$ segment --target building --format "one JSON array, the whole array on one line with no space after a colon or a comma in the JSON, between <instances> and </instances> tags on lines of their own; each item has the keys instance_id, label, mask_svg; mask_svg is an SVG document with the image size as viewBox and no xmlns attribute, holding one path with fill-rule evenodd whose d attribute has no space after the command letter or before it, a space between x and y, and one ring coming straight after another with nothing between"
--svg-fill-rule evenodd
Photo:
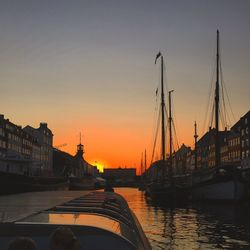
<instances>
[{"instance_id":1,"label":"building","mask_svg":"<svg viewBox=\"0 0 250 250\"><path fill-rule=\"evenodd\" d=\"M52 139L53 135L51 131L47 127L47 123L41 123L39 129L32 128L31 126L27 126L24 128L9 121L9 119L5 119L4 115L0 115L0 170L5 172L21 174L28 175L52 175Z\"/></svg>"},{"instance_id":2,"label":"building","mask_svg":"<svg viewBox=\"0 0 250 250\"><path fill-rule=\"evenodd\" d=\"M241 165L241 151L240 134L239 132L234 130L235 129L231 129L228 139L228 162L230 165L239 166Z\"/></svg>"},{"instance_id":3,"label":"building","mask_svg":"<svg viewBox=\"0 0 250 250\"><path fill-rule=\"evenodd\" d=\"M216 132L215 128L211 129L211 127L208 132L203 136L200 139L197 143L197 168L208 168L215 167L215 140ZM223 166L228 165L228 138L230 134L230 131L224 130L226 131L219 131L220 156L220 165Z\"/></svg>"},{"instance_id":4,"label":"building","mask_svg":"<svg viewBox=\"0 0 250 250\"><path fill-rule=\"evenodd\" d=\"M74 176L78 177L82 177L85 175L90 175L95 176L99 175L99 171L98 171L97 167L92 165L85 160L83 156L84 154L84 147L80 142L77 146L77 150L76 154L73 158L73 165L71 173Z\"/></svg>"},{"instance_id":5,"label":"building","mask_svg":"<svg viewBox=\"0 0 250 250\"><path fill-rule=\"evenodd\" d=\"M0 115L0 170L5 172L22 174L33 175L32 168L33 144L37 145L33 137L24 131L21 126L16 125L8 120L4 118L4 115Z\"/></svg>"},{"instance_id":6,"label":"building","mask_svg":"<svg viewBox=\"0 0 250 250\"><path fill-rule=\"evenodd\" d=\"M249 167L250 165L250 111L248 111L245 115L240 118L240 119L231 129L236 135L237 133L237 138L234 139L237 140L237 145L238 145L234 152L237 152L238 164L240 160L240 165L243 167ZM240 151L240 159L239 158L239 149ZM238 144L240 139L240 147Z\"/></svg>"},{"instance_id":7,"label":"building","mask_svg":"<svg viewBox=\"0 0 250 250\"><path fill-rule=\"evenodd\" d=\"M35 139L38 145L40 145L40 149L34 145L33 147L34 155L33 164L33 168L37 170L36 171L40 172L41 175L53 175L53 135L50 129L48 128L47 123L40 123L40 124L39 128L34 128L30 126L26 126L23 130Z\"/></svg>"},{"instance_id":8,"label":"building","mask_svg":"<svg viewBox=\"0 0 250 250\"><path fill-rule=\"evenodd\" d=\"M173 163L173 169L176 175L177 174L182 174L187 172L187 156L188 154L191 150L191 148L186 146L185 144L181 144L183 145L175 152L173 156L173 160L172 165Z\"/></svg>"},{"instance_id":9,"label":"building","mask_svg":"<svg viewBox=\"0 0 250 250\"><path fill-rule=\"evenodd\" d=\"M103 177L109 179L113 179L123 181L123 182L132 181L135 179L136 175L136 168L105 168L104 170Z\"/></svg>"},{"instance_id":10,"label":"building","mask_svg":"<svg viewBox=\"0 0 250 250\"><path fill-rule=\"evenodd\" d=\"M74 157L68 153L62 151L55 148L53 150L53 171L56 176L61 176L66 177L70 174L73 167L73 159Z\"/></svg>"}]
</instances>

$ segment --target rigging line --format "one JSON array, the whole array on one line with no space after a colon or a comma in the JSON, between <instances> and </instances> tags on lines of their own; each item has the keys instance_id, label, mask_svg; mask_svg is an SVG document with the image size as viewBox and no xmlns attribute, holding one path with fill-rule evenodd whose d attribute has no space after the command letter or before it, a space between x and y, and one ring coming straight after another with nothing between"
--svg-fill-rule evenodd
<instances>
[{"instance_id":1,"label":"rigging line","mask_svg":"<svg viewBox=\"0 0 250 250\"><path fill-rule=\"evenodd\" d=\"M222 102L221 111L222 120L221 122L223 123L223 121L224 121L224 122L223 127L227 126L226 112L226 108L224 96L224 89L222 85L221 87Z\"/></svg>"},{"instance_id":2,"label":"rigging line","mask_svg":"<svg viewBox=\"0 0 250 250\"><path fill-rule=\"evenodd\" d=\"M212 95L213 91L213 85L215 73L215 69L214 69L212 78L210 83L209 90L209 94L206 107L205 118L203 126L203 133L201 134L204 134L205 130L206 125L207 127L207 122L209 121L208 117L209 117L208 113L209 113L210 110L211 112L211 106L213 102L213 98L212 100L213 94Z\"/></svg>"},{"instance_id":3,"label":"rigging line","mask_svg":"<svg viewBox=\"0 0 250 250\"><path fill-rule=\"evenodd\" d=\"M176 122L177 120L175 114L175 108L174 101L172 101L172 111L173 109L172 115L173 113L172 121L174 128L175 136L177 147L179 150L179 145L177 135L178 133L179 135L178 130L177 122ZM174 142L172 146L173 146L174 149ZM174 99L173 96L172 99Z\"/></svg>"},{"instance_id":4,"label":"rigging line","mask_svg":"<svg viewBox=\"0 0 250 250\"><path fill-rule=\"evenodd\" d=\"M214 115L213 115L215 111L215 105L213 104L212 110L211 115L212 113L211 118L211 120L209 121L211 121L209 125L209 128L210 126L212 129L212 125L214 120Z\"/></svg>"},{"instance_id":5,"label":"rigging line","mask_svg":"<svg viewBox=\"0 0 250 250\"><path fill-rule=\"evenodd\" d=\"M155 132L157 129L157 121L156 123L157 119L158 111L160 96L158 93L160 88L160 75L159 73L158 80L158 84L156 90L155 109L154 107L153 122L152 131L152 135L150 143L150 148L153 148L154 138Z\"/></svg>"},{"instance_id":6,"label":"rigging line","mask_svg":"<svg viewBox=\"0 0 250 250\"><path fill-rule=\"evenodd\" d=\"M165 131L165 136L167 139L167 130L169 122L169 119L167 111L166 106L164 106L164 111L166 119L165 128L164 127ZM167 151L167 143L166 145L166 153Z\"/></svg>"},{"instance_id":7,"label":"rigging line","mask_svg":"<svg viewBox=\"0 0 250 250\"><path fill-rule=\"evenodd\" d=\"M224 113L225 112L221 109L220 111L219 109L219 114L221 126L221 128L222 130L224 126L225 127Z\"/></svg>"},{"instance_id":8,"label":"rigging line","mask_svg":"<svg viewBox=\"0 0 250 250\"><path fill-rule=\"evenodd\" d=\"M174 134L175 136L177 147L177 151L180 147L179 146L178 138L177 136L176 129L175 122L173 121Z\"/></svg>"},{"instance_id":9,"label":"rigging line","mask_svg":"<svg viewBox=\"0 0 250 250\"><path fill-rule=\"evenodd\" d=\"M221 77L221 81L224 86L225 91L227 100L229 105L228 105L233 119L235 122L235 119L236 121L235 116L233 112L230 100L227 89L224 79L224 77L222 69L221 60L220 61L220 67Z\"/></svg>"},{"instance_id":10,"label":"rigging line","mask_svg":"<svg viewBox=\"0 0 250 250\"><path fill-rule=\"evenodd\" d=\"M174 100L172 103L173 117L173 123L175 127L175 131L176 129L175 133L177 144L178 149L179 147L179 145L177 135L179 135L179 131L176 117L175 112L176 114L175 109Z\"/></svg>"},{"instance_id":11,"label":"rigging line","mask_svg":"<svg viewBox=\"0 0 250 250\"><path fill-rule=\"evenodd\" d=\"M208 112L211 111L212 108L211 107L213 102L212 97L212 90L213 84L215 80L216 64L217 63L213 63L216 61L216 52L217 44L215 43L213 48L213 52L212 55L213 55L211 59L211 64L209 65L213 65L211 70L210 77L210 84L208 89L209 95L207 101L205 116L204 122L202 128L202 134L204 134L206 125L209 125L209 118Z\"/></svg>"},{"instance_id":12,"label":"rigging line","mask_svg":"<svg viewBox=\"0 0 250 250\"><path fill-rule=\"evenodd\" d=\"M157 127L155 137L153 148L152 153L151 163L150 166L152 163L154 158L156 143L157 143L158 133L160 121L160 113L161 109L159 107L159 111L157 123Z\"/></svg>"},{"instance_id":13,"label":"rigging line","mask_svg":"<svg viewBox=\"0 0 250 250\"><path fill-rule=\"evenodd\" d=\"M158 100L159 102L159 96L156 96L156 103L154 111L153 121L157 121L157 118L156 120L158 113L158 112L157 108L159 104ZM153 144L153 140L157 124L157 123L154 122L153 124L152 139L151 144Z\"/></svg>"},{"instance_id":14,"label":"rigging line","mask_svg":"<svg viewBox=\"0 0 250 250\"><path fill-rule=\"evenodd\" d=\"M224 95L224 85L222 84L222 80L221 81L220 87L222 99L222 105L220 105L221 109L221 113L220 111L222 117L221 118L221 122L224 128L225 127L227 126L226 111L226 107ZM221 60L220 58L219 65L220 69L220 73L221 79L222 79L222 73ZM223 125L223 121L224 119L224 123Z\"/></svg>"}]
</instances>

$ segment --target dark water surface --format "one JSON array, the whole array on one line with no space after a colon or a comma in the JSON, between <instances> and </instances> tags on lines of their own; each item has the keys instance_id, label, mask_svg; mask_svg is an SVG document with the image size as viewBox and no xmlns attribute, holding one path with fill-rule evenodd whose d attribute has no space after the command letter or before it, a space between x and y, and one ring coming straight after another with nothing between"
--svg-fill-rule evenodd
<instances>
[{"instance_id":1,"label":"dark water surface","mask_svg":"<svg viewBox=\"0 0 250 250\"><path fill-rule=\"evenodd\" d=\"M162 204L156 203L145 197L143 192L130 188L116 188L115 191L123 196L128 202L130 207L137 216L154 250L155 249L169 249L174 250L179 249L183 250L204 249L250 249L250 204L240 204L236 205L230 204L225 205L219 204L201 204L197 205L191 204L183 206L171 206L167 204Z\"/></svg>"}]
</instances>

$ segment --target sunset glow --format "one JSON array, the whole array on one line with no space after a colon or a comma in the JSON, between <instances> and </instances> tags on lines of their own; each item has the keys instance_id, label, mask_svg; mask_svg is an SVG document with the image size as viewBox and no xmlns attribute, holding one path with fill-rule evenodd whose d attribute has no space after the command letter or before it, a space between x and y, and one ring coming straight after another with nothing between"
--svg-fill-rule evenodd
<instances>
[{"instance_id":1,"label":"sunset glow","mask_svg":"<svg viewBox=\"0 0 250 250\"><path fill-rule=\"evenodd\" d=\"M3 1L0 8L1 38L0 49L1 53L0 68L0 112L13 123L23 126L30 125L37 128L40 122L46 122L54 134L53 145L68 144L59 149L74 155L79 141L79 132L83 134L82 141L85 147L84 159L101 169L105 167L136 167L139 174L142 152L147 151L147 165L151 162L156 115L156 90L160 84L159 65L154 63L156 54L161 50L165 60L167 89L174 89L173 98L173 111L176 121L178 142L192 147L194 143L194 120L197 122L199 137L209 128L204 125L206 109L214 67L216 29L220 27L222 52L223 74L235 119L228 125L232 125L249 109L250 77L249 65L250 49L249 8L248 0L239 4L235 1L152 1L148 2L126 1L72 1L46 1L10 1ZM160 155L160 149L155 155Z\"/></svg>"}]
</instances>

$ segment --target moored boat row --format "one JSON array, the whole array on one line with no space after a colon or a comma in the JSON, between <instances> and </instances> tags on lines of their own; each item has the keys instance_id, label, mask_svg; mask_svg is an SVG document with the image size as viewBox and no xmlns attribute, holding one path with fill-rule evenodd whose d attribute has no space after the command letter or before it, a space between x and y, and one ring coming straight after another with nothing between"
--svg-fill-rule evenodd
<instances>
[{"instance_id":1,"label":"moored boat row","mask_svg":"<svg viewBox=\"0 0 250 250\"><path fill-rule=\"evenodd\" d=\"M161 200L167 199L168 201L179 200L209 200L232 201L238 201L244 199L249 199L249 192L250 180L248 176L250 172L250 168L245 166L237 165L231 165L226 162L227 156L221 157L225 151L225 145L229 131L219 131L220 109L220 92L221 72L219 45L219 31L217 31L216 75L216 81L214 103L214 117L215 127L207 132L203 137L207 144L204 146L199 145L205 142L201 140L197 143L196 121L195 124L195 131L194 168L190 168L187 172L181 165L181 170L174 169L172 147L173 147L172 132L172 124L171 95L172 91L169 91L169 105L168 118L169 138L169 156L166 160L165 143L165 117L166 110L165 105L164 94L163 60L163 56L160 52L156 57L156 61L160 56L161 60L161 126L162 130L161 135L161 160L152 163L148 170L143 174L142 178L146 186L146 193L152 197ZM197 165L197 149L198 145L200 156L200 166ZM203 167L202 162L205 159L204 155L211 161ZM248 120L250 112L248 112L243 124L249 124ZM244 147L244 142L249 145L249 138L244 138L245 140L241 143ZM242 155L243 159L246 154L250 155L248 148ZM248 127L246 127L246 134L248 134ZM244 135L244 131L238 131Z\"/></svg>"}]
</instances>

